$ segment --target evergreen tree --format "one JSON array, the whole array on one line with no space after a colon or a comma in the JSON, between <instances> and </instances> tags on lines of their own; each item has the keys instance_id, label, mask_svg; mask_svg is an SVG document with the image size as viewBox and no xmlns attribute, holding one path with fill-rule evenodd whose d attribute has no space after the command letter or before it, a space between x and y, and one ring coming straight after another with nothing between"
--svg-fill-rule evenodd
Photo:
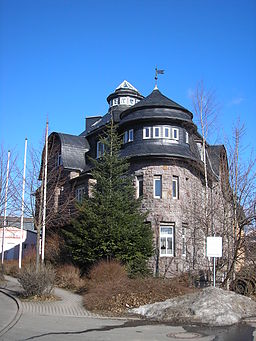
<instances>
[{"instance_id":1,"label":"evergreen tree","mask_svg":"<svg viewBox=\"0 0 256 341\"><path fill-rule=\"evenodd\" d=\"M72 227L65 231L67 245L74 262L85 270L97 261L103 259L117 259L128 266L131 273L146 271L146 261L152 255L153 249L152 230L150 224L145 223L146 215L141 213L140 209L141 201L135 198L135 191L132 177L128 174L129 164L128 159L120 157L121 143L121 139L117 132L116 127L111 120L104 137L100 140L104 147L104 152L101 158L96 160L91 160L94 166L92 175L95 180L91 197L85 197L81 204L78 205L79 215L74 221Z\"/></svg>"}]
</instances>

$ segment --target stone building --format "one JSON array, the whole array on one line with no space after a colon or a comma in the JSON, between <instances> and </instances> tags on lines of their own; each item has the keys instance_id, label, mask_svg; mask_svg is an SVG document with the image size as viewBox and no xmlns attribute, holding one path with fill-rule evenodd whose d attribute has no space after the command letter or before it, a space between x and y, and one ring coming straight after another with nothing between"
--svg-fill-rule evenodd
<instances>
[{"instance_id":1,"label":"stone building","mask_svg":"<svg viewBox=\"0 0 256 341\"><path fill-rule=\"evenodd\" d=\"M86 118L86 128L79 136L53 132L50 136L49 141L54 139L56 147L54 157L55 167L61 168L68 180L56 193L54 206L57 210L58 205L65 193L74 189L76 198L79 202L85 193L90 192L90 185L93 181L90 173L91 168L87 157L99 158L105 150L100 140L100 136L112 117L123 137L122 156L130 157L130 170L134 177L137 198L142 196L142 209L149 211L147 220L151 223L155 239L155 255L150 264L155 273L170 276L184 271L206 269L209 264L206 254L206 237L214 234L223 235L224 228L223 224L225 212L225 199L223 193L226 181L226 154L224 146L206 144L206 161L204 157L202 139L193 120L193 115L190 111L166 97L156 88L146 97L142 96L129 82L123 81L107 99L109 107L108 112L103 116L90 117ZM205 188L204 161L207 166L208 189ZM204 197L207 190L207 203Z\"/></svg>"}]
</instances>

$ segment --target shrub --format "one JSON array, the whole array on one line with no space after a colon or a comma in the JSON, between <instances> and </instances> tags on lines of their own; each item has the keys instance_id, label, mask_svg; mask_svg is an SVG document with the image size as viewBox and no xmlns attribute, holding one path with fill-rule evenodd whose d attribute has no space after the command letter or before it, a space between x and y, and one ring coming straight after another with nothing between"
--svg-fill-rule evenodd
<instances>
[{"instance_id":1,"label":"shrub","mask_svg":"<svg viewBox=\"0 0 256 341\"><path fill-rule=\"evenodd\" d=\"M18 260L9 260L4 262L4 274L9 275L15 277L17 277L19 272L18 264Z\"/></svg>"},{"instance_id":2,"label":"shrub","mask_svg":"<svg viewBox=\"0 0 256 341\"><path fill-rule=\"evenodd\" d=\"M107 282L114 282L116 283L127 279L127 273L125 267L120 264L121 263L115 260L110 260L112 261L101 261L96 265L92 268L89 274L89 277L94 287L95 283L101 284L100 283L104 284Z\"/></svg>"},{"instance_id":3,"label":"shrub","mask_svg":"<svg viewBox=\"0 0 256 341\"><path fill-rule=\"evenodd\" d=\"M30 264L22 268L18 276L18 280L24 290L24 294L26 297L48 295L52 292L54 285L55 276L55 272L52 267L48 265L40 267L37 272L35 264Z\"/></svg>"},{"instance_id":4,"label":"shrub","mask_svg":"<svg viewBox=\"0 0 256 341\"><path fill-rule=\"evenodd\" d=\"M68 264L61 266L56 269L56 285L59 287L76 291L81 292L84 288L86 284L84 280L81 277L79 268L74 266L75 265Z\"/></svg>"}]
</instances>

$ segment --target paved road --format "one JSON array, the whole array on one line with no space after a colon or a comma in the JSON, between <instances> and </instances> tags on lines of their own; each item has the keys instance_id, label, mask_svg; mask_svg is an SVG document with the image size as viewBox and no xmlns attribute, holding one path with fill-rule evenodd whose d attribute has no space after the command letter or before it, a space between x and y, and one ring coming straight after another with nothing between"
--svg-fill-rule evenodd
<instances>
[{"instance_id":1,"label":"paved road","mask_svg":"<svg viewBox=\"0 0 256 341\"><path fill-rule=\"evenodd\" d=\"M55 341L59 340L118 341L156 341L160 340L175 341L180 340L186 341L190 340L199 341L256 341L256 321L244 326L236 326L229 328L219 328L209 329L190 326L186 327L169 325L160 323L150 323L150 321L101 318L83 309L81 305L81 297L62 290L57 289L59 295L63 301L47 303L32 303L20 302L20 308L17 315L17 306L11 297L7 296L3 293L0 293L0 340L8 341L41 340L51 340ZM14 294L16 290L20 290L17 283L8 277L9 281L5 291ZM12 324L1 334L4 324L8 324L12 319Z\"/></svg>"}]
</instances>

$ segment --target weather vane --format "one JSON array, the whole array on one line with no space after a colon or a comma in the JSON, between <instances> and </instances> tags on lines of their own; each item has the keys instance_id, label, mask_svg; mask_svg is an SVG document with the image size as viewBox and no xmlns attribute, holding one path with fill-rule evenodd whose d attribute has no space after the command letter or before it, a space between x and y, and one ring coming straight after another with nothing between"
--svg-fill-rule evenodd
<instances>
[{"instance_id":1,"label":"weather vane","mask_svg":"<svg viewBox=\"0 0 256 341\"><path fill-rule=\"evenodd\" d=\"M161 69L157 69L157 66L155 69L155 89L157 89L157 85L158 75L160 74L164 74L164 71L166 70Z\"/></svg>"}]
</instances>

